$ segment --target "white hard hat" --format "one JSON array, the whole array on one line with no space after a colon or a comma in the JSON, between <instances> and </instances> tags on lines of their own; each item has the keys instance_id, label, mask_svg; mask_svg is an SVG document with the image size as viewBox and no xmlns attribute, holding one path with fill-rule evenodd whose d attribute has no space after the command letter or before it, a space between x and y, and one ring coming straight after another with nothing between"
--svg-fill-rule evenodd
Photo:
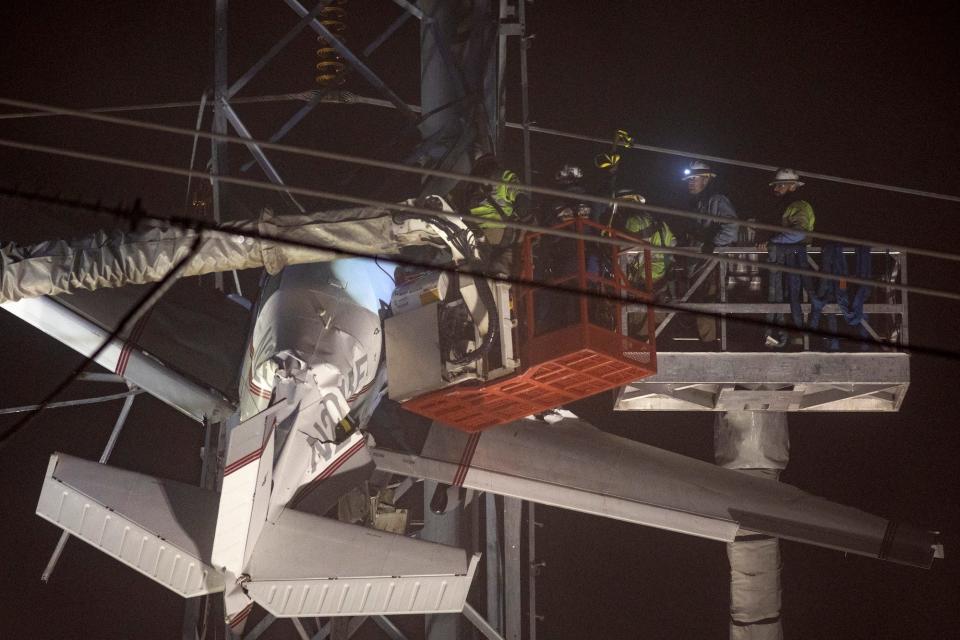
<instances>
[{"instance_id":1,"label":"white hard hat","mask_svg":"<svg viewBox=\"0 0 960 640\"><path fill-rule=\"evenodd\" d=\"M769 184L770 187L779 184L795 184L802 187L805 183L801 181L798 173L794 170L787 168L782 168L777 171L773 179Z\"/></svg>"},{"instance_id":2,"label":"white hard hat","mask_svg":"<svg viewBox=\"0 0 960 640\"><path fill-rule=\"evenodd\" d=\"M644 204L646 203L646 199L634 188L622 188L615 193L614 198L620 200L628 200Z\"/></svg>"},{"instance_id":3,"label":"white hard hat","mask_svg":"<svg viewBox=\"0 0 960 640\"><path fill-rule=\"evenodd\" d=\"M698 161L692 161L684 171L683 179L686 180L699 176L716 177L716 173L712 170L710 166L701 161L697 160Z\"/></svg>"},{"instance_id":4,"label":"white hard hat","mask_svg":"<svg viewBox=\"0 0 960 640\"><path fill-rule=\"evenodd\" d=\"M579 166L571 164L564 164L562 168L555 174L555 181L560 182L574 182L583 178L583 171Z\"/></svg>"}]
</instances>

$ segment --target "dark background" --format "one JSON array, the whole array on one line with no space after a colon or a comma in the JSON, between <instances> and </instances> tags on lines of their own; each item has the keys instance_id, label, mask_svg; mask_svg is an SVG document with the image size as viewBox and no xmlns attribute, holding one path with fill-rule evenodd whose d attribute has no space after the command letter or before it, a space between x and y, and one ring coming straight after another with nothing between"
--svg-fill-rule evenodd
<instances>
[{"instance_id":1,"label":"dark background","mask_svg":"<svg viewBox=\"0 0 960 640\"><path fill-rule=\"evenodd\" d=\"M543 126L599 136L625 126L639 142L957 195L958 105L956 15L911 4L825 3L683 2L661 7L630 3L539 2L529 7L531 118ZM899 414L791 415L792 457L784 480L836 501L943 531L948 556L928 572L784 542L783 625L789 638L954 638L960 617L957 563L960 491L957 478L957 360L914 354L911 389ZM97 459L119 409L117 404L46 412L0 451L0 538L7 557L0 561L0 637L75 638L171 638L180 633L182 599L81 543L71 541L50 585L38 580L60 531L32 515L48 455L55 450ZM728 576L723 544L541 507L537 555L547 563L538 582L539 638L722 638L727 636ZM213 3L41 2L0 8L6 36L0 43L0 95L79 108L198 99L212 81ZM818 230L956 252L958 204L816 182ZM114 203L140 198L151 213L184 211L185 180L0 149L0 183ZM138 399L111 463L192 482L198 475L199 428L153 400ZM182 166L189 161L191 140L62 118L0 121L0 136ZM37 402L80 362L78 356L6 314L2 314L2 407ZM410 145L394 139L403 122L392 110L324 105L309 116L287 141L306 146L400 160ZM712 415L647 413L609 416L601 427L706 460L712 458ZM236 78L297 20L281 1L234 0L231 6L231 78ZM281 173L291 184L400 198L413 191L415 182L372 172L356 174L326 163L272 155ZM284 93L312 88L314 37L304 34L267 68L241 95ZM407 101L419 104L417 30L413 21L371 58L372 67ZM960 351L958 304L914 295L910 300L912 344ZM625 160L628 174L654 204L675 204L682 193L683 158L634 153ZM585 164L601 147L533 135L535 182L544 183L567 157ZM361 49L401 11L388 0L352 0L349 42ZM0 239L24 242L67 232L38 224L32 206L4 199ZM760 211L768 177L763 171L721 169L742 218ZM238 107L255 137L266 138L300 103ZM917 258L910 263L911 283L958 291L956 266ZM280 198L238 188L231 193L230 215L245 216L265 205L283 207ZM190 108L128 114L181 126L193 126L197 110ZM64 229L93 228L89 214L61 212ZM511 121L520 119L516 73L509 92ZM76 384L66 397L107 392L106 388ZM519 160L520 135L508 133L508 159ZM346 87L368 96L374 92L355 77ZM231 151L233 173L248 156L239 148ZM201 143L200 167L210 154ZM283 622L273 632L292 633Z\"/></svg>"}]
</instances>

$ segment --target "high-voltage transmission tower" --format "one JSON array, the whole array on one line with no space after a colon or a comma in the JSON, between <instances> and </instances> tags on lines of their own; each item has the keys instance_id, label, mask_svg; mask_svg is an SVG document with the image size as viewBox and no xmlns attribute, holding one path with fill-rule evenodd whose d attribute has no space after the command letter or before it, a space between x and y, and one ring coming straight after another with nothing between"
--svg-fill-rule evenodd
<instances>
[{"instance_id":1,"label":"high-voltage transmission tower","mask_svg":"<svg viewBox=\"0 0 960 640\"><path fill-rule=\"evenodd\" d=\"M241 162L238 150L219 140L212 141L211 173L224 176L255 163L273 184L286 185L273 157L258 144L236 108L236 100L252 80L271 65L286 47L299 38L311 38L316 44L316 88L303 93L302 104L284 121L278 121L270 140L280 140L316 109L331 108L329 103L371 105L395 109L407 128L419 130L419 144L405 155L408 162L430 168L469 174L474 159L483 154L501 155L505 144L507 77L520 78L510 90L519 94L524 123L528 120L524 0L406 0L354 2L348 8L346 0L325 0L308 7L295 0L274 0L290 9L290 30L240 76L232 78L227 60L244 44L229 34L228 24L235 17L227 0L215 0L213 115L212 132L252 139ZM534 527L533 503L487 495L447 510L442 516L432 513L428 504L436 483L424 482L424 525L421 538L484 552L486 584L481 596L483 614L469 604L463 615L426 615L423 635L431 640L478 637L519 639L536 637ZM419 24L419 56L411 52L409 60L420 60L402 71L411 77L398 78L382 75L369 63L370 56L413 20ZM351 20L373 11L395 10L398 16L380 35L362 45L344 37ZM367 620L354 618L326 622L293 619L298 635L305 638L348 638ZM184 638L196 638L200 628L209 630L219 623L217 613L189 603L184 625ZM217 222L229 215L232 187L213 179L208 209ZM521 144L514 143L513 158L526 181L530 180L529 131L524 127ZM419 77L420 105L407 104L392 85ZM447 193L454 183L430 177L421 183L421 194ZM269 615L247 629L244 638L259 638L275 621ZM389 638L405 637L391 621L381 616L373 620ZM215 477L215 446L206 446L207 478ZM285 205L293 211L305 209L293 194L285 193ZM508 75L508 64L516 70Z\"/></svg>"},{"instance_id":2,"label":"high-voltage transmission tower","mask_svg":"<svg viewBox=\"0 0 960 640\"><path fill-rule=\"evenodd\" d=\"M301 105L284 121L278 121L270 139L279 140L326 103L374 105L394 109L407 128L416 127L420 141L403 155L411 164L467 174L479 154L502 155L505 148L507 78L513 78L520 101L523 140L511 143L512 158L528 183L531 179L528 123L525 8L523 0L369 0L349 7L357 15L376 9L397 11L397 18L370 43L356 43L343 37L348 8L343 0L327 0L308 7L295 0L281 0L290 10L290 30L239 77L230 77L227 52L244 46L228 34L228 0L215 0L213 132L250 138L249 157L275 185L285 183L270 154L260 147L234 106L239 95L293 40L310 36L316 43L316 88L304 93ZM739 351L729 329L737 315L788 314L788 304L764 302L759 269L730 268L726 262L707 258L672 302L676 310L657 318L658 373L623 389L616 404L620 411L706 411L715 414L717 464L775 480L788 461L787 415L792 412L845 411L898 411L909 383L909 355L896 349L907 346L907 294L889 290L864 306L863 331L887 348L868 352L771 352ZM535 640L537 634L534 505L488 494L439 516L425 504L423 538L484 552L485 582L478 609L469 604L462 615L426 616L423 634L431 640L479 637ZM729 543L733 583L758 597L733 594L731 637L776 637L779 632L779 549L777 540L761 536ZM419 106L406 103L392 86L408 80L379 74L369 61L371 53L396 36L410 20L419 24L418 52L403 73L415 75L420 89ZM717 337L705 352L671 347L671 334L683 312L718 314ZM348 638L366 619L324 623L293 620L301 638ZM906 255L886 250L869 258L883 270L890 284L907 284ZM213 141L211 163L213 175L227 175L240 164L221 141ZM228 187L213 179L211 209L217 221L227 211ZM446 193L454 184L432 177L420 185L421 194ZM387 638L405 637L389 618L374 617ZM195 604L184 623L185 637L195 638L199 613ZM259 638L274 621L269 615L248 629L245 638ZM763 251L731 247L717 252L750 259ZM285 205L295 210L303 206L288 192ZM433 483L424 482L425 503L433 492ZM837 305L828 305L824 314L837 316Z\"/></svg>"}]
</instances>

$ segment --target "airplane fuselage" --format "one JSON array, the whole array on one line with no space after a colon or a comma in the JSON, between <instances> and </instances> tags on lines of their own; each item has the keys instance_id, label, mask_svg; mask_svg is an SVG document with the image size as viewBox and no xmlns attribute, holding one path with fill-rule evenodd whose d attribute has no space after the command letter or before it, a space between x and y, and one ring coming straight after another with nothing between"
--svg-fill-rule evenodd
<instances>
[{"instance_id":1,"label":"airplane fuselage","mask_svg":"<svg viewBox=\"0 0 960 640\"><path fill-rule=\"evenodd\" d=\"M339 449L337 426L349 415L354 424L364 424L376 407L383 390L381 306L389 302L393 286L390 264L379 265L370 260L343 259L330 262L291 266L266 279L255 314L243 365L239 389L241 422L283 399L297 402L302 413L294 428L278 432L278 457L270 512L274 514L317 478Z\"/></svg>"}]
</instances>

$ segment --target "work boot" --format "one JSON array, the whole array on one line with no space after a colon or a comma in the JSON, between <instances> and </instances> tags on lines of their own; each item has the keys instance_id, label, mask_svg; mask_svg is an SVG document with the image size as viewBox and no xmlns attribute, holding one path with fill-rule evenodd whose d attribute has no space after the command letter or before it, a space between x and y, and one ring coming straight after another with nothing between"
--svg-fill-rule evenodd
<instances>
[{"instance_id":1,"label":"work boot","mask_svg":"<svg viewBox=\"0 0 960 640\"><path fill-rule=\"evenodd\" d=\"M764 341L764 346L769 349L784 349L787 345L787 335L784 333L780 333L776 338L771 334L766 334Z\"/></svg>"}]
</instances>

